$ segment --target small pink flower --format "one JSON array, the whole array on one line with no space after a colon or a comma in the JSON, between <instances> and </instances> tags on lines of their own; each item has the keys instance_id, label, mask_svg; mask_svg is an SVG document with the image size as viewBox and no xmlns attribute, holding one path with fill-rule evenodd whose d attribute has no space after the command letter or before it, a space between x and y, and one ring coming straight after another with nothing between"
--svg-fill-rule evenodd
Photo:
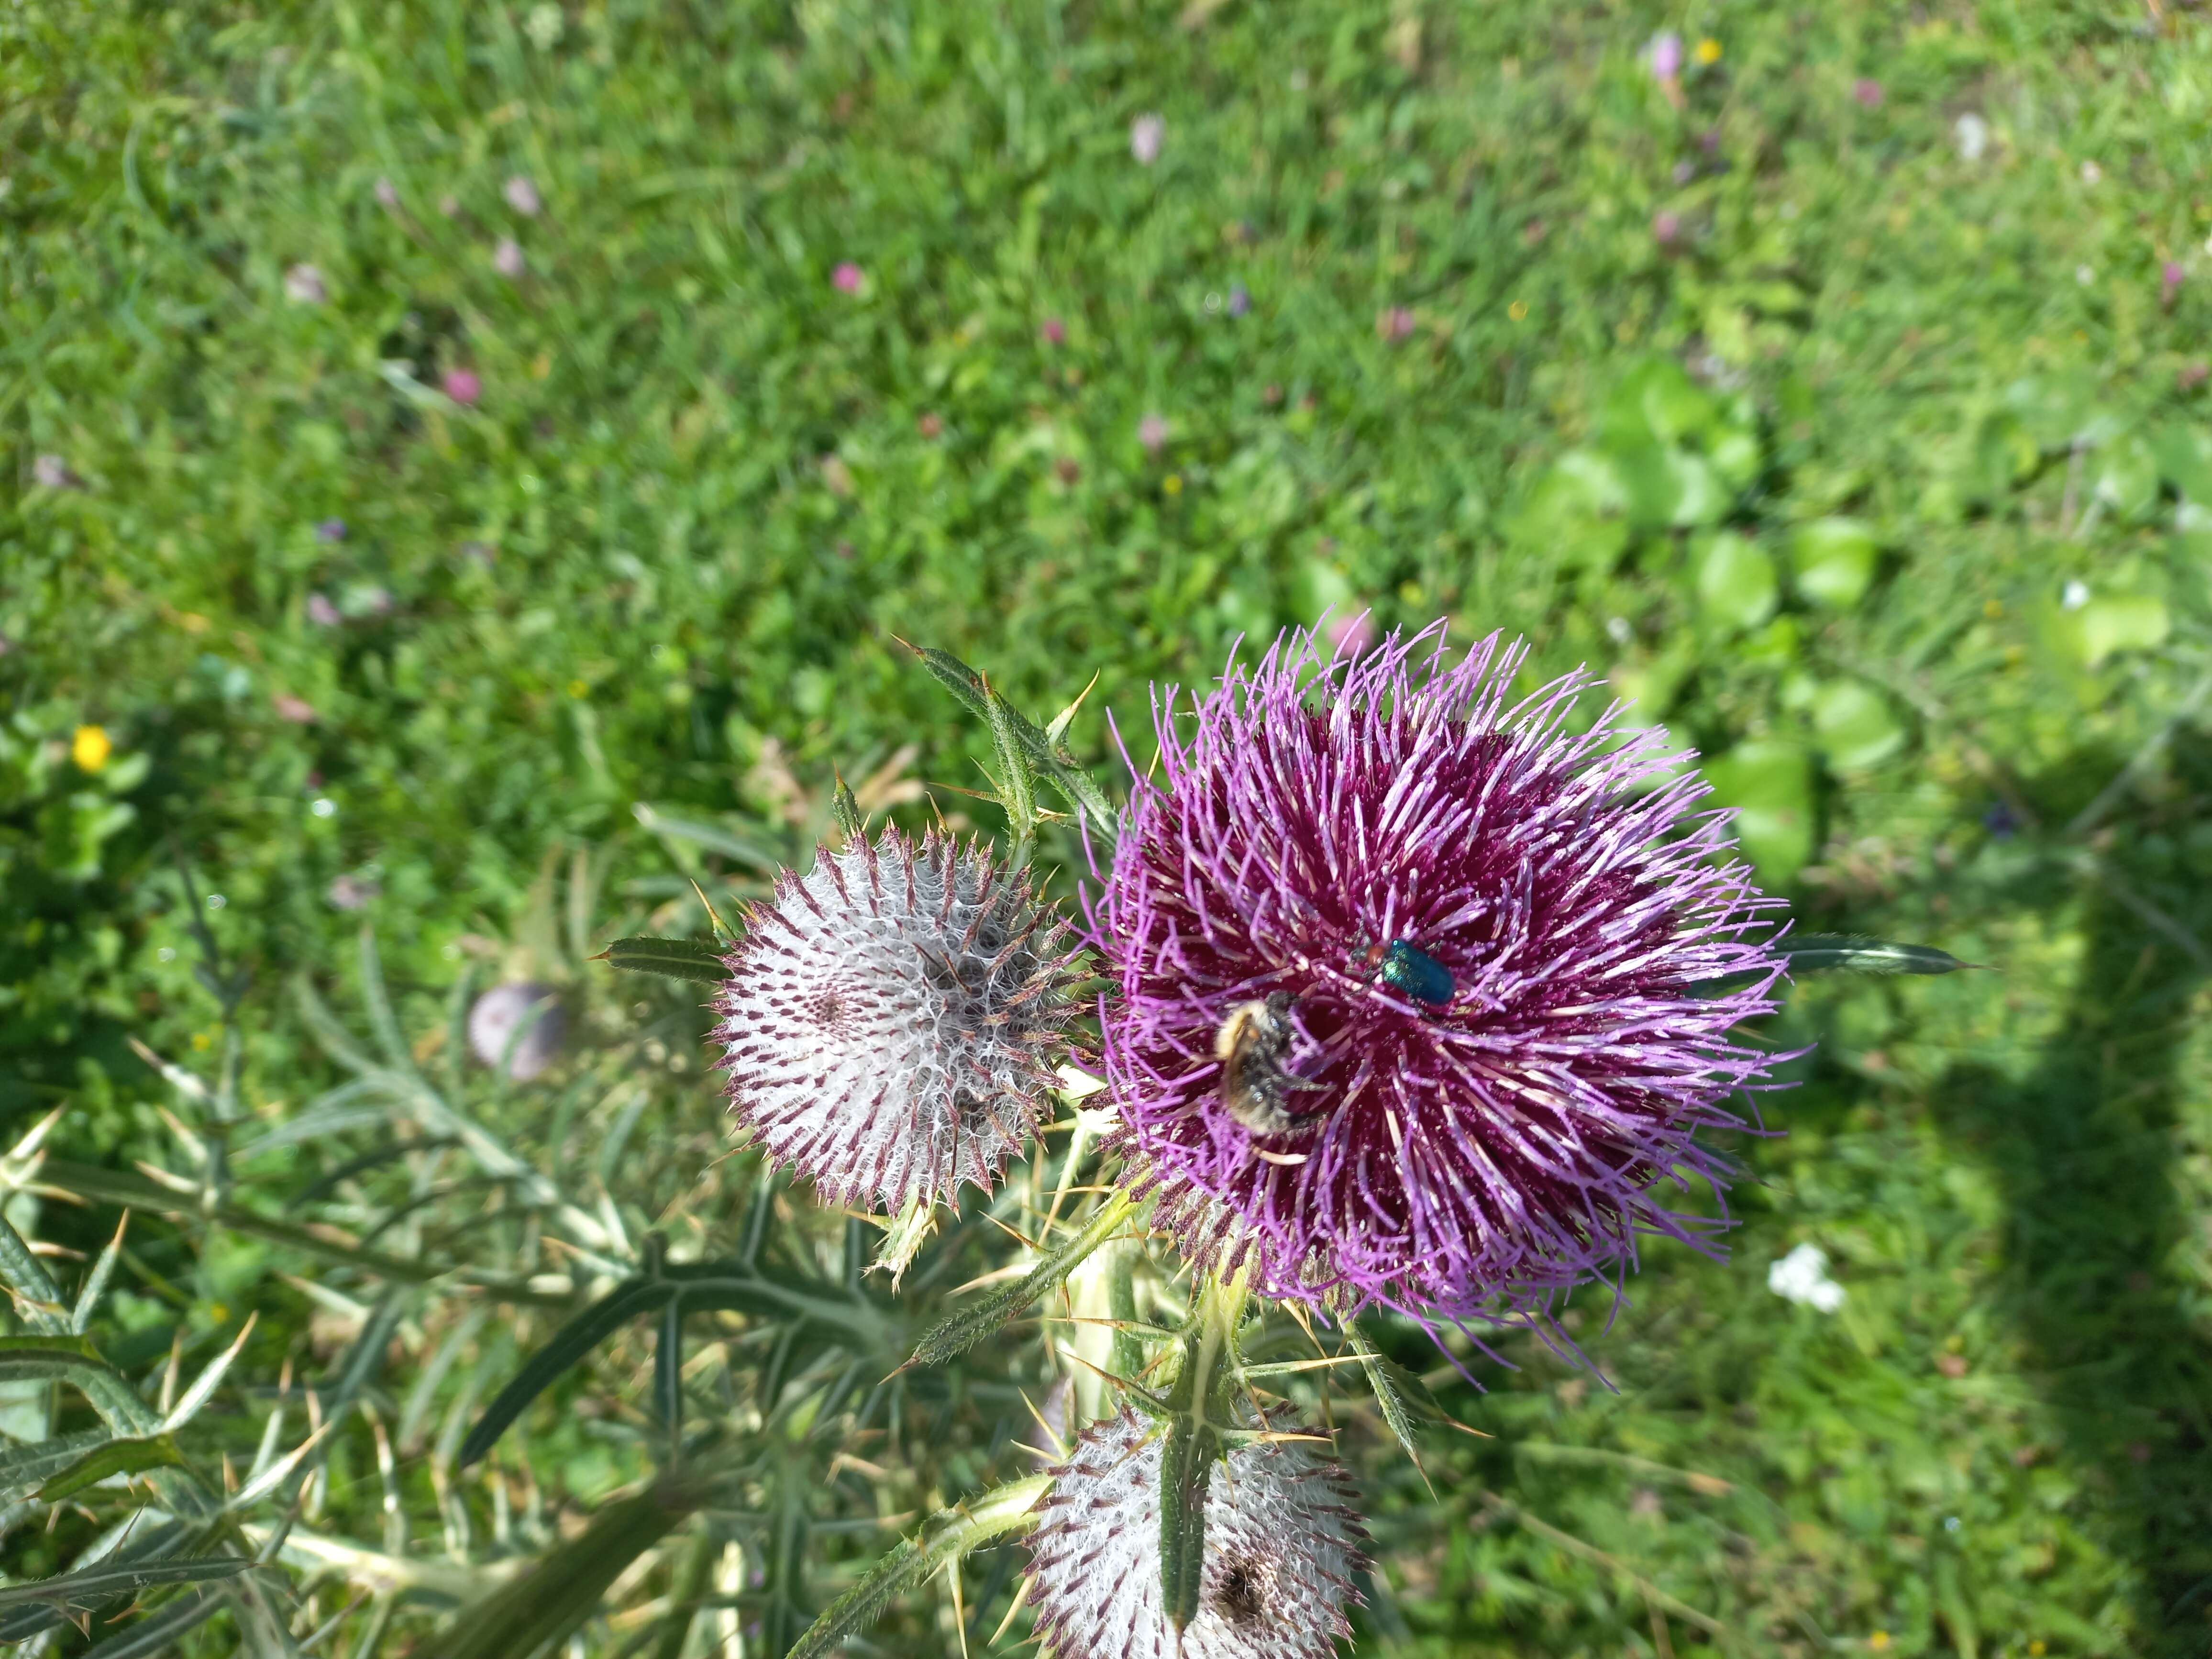
<instances>
[{"instance_id":1,"label":"small pink flower","mask_svg":"<svg viewBox=\"0 0 2212 1659\"><path fill-rule=\"evenodd\" d=\"M374 195L378 203L388 210L398 211L401 205L401 198L396 185L387 177L379 177L374 186Z\"/></svg>"},{"instance_id":2,"label":"small pink flower","mask_svg":"<svg viewBox=\"0 0 2212 1659\"><path fill-rule=\"evenodd\" d=\"M329 886L326 895L328 901L334 908L344 911L360 911L381 894L380 884L372 878L345 874L335 878Z\"/></svg>"},{"instance_id":3,"label":"small pink flower","mask_svg":"<svg viewBox=\"0 0 2212 1659\"><path fill-rule=\"evenodd\" d=\"M527 266L522 246L514 238L501 238L495 248L492 261L495 270L502 276L511 279L520 278Z\"/></svg>"},{"instance_id":4,"label":"small pink flower","mask_svg":"<svg viewBox=\"0 0 2212 1659\"><path fill-rule=\"evenodd\" d=\"M1654 239L1663 246L1670 247L1676 243L1681 234L1681 222L1677 215L1670 211L1662 211L1655 216L1651 225Z\"/></svg>"},{"instance_id":5,"label":"small pink flower","mask_svg":"<svg viewBox=\"0 0 2212 1659\"><path fill-rule=\"evenodd\" d=\"M839 263L834 269L831 275L832 285L839 291L849 295L860 293L864 283L864 273L858 264L849 261Z\"/></svg>"},{"instance_id":6,"label":"small pink flower","mask_svg":"<svg viewBox=\"0 0 2212 1659\"><path fill-rule=\"evenodd\" d=\"M541 210L543 204L538 191L532 180L526 176L518 175L509 179L504 186L503 194L507 204L514 211L525 216L536 216Z\"/></svg>"},{"instance_id":7,"label":"small pink flower","mask_svg":"<svg viewBox=\"0 0 2212 1659\"><path fill-rule=\"evenodd\" d=\"M309 593L305 605L306 613L309 620L319 626L331 627L338 625L342 620L342 614L335 604L324 593L319 591Z\"/></svg>"},{"instance_id":8,"label":"small pink flower","mask_svg":"<svg viewBox=\"0 0 2212 1659\"><path fill-rule=\"evenodd\" d=\"M2185 365L2176 372L2175 381L2177 391L2184 394L2193 392L2206 384L2208 379L2212 379L2212 365L2200 360Z\"/></svg>"},{"instance_id":9,"label":"small pink flower","mask_svg":"<svg viewBox=\"0 0 2212 1659\"><path fill-rule=\"evenodd\" d=\"M1155 112L1148 112L1137 116L1131 124L1129 143L1131 155L1140 165L1150 166L1157 161L1162 150L1166 127L1164 117Z\"/></svg>"},{"instance_id":10,"label":"small pink flower","mask_svg":"<svg viewBox=\"0 0 2212 1659\"><path fill-rule=\"evenodd\" d=\"M2167 260L2161 268L2160 304L2163 309L2172 310L2186 276L2185 269L2179 261Z\"/></svg>"},{"instance_id":11,"label":"small pink flower","mask_svg":"<svg viewBox=\"0 0 2212 1659\"><path fill-rule=\"evenodd\" d=\"M1646 60L1655 78L1663 82L1675 80L1680 75L1684 61L1684 50L1681 37L1674 32L1668 31L1653 36L1646 49Z\"/></svg>"},{"instance_id":12,"label":"small pink flower","mask_svg":"<svg viewBox=\"0 0 2212 1659\"><path fill-rule=\"evenodd\" d=\"M1046 319L1040 330L1041 337L1048 344L1056 347L1065 344L1066 337L1066 330L1063 320L1056 316Z\"/></svg>"},{"instance_id":13,"label":"small pink flower","mask_svg":"<svg viewBox=\"0 0 2212 1659\"><path fill-rule=\"evenodd\" d=\"M471 370L457 368L447 372L443 378L442 386L446 395L454 402L465 407L472 407L478 402L482 394L482 384L479 375Z\"/></svg>"},{"instance_id":14,"label":"small pink flower","mask_svg":"<svg viewBox=\"0 0 2212 1659\"><path fill-rule=\"evenodd\" d=\"M1139 442L1148 453L1156 456L1166 442L1170 434L1170 425L1164 417L1157 413L1148 413L1139 422L1138 434Z\"/></svg>"},{"instance_id":15,"label":"small pink flower","mask_svg":"<svg viewBox=\"0 0 2212 1659\"><path fill-rule=\"evenodd\" d=\"M324 280L318 268L312 264L300 263L290 267L284 276L284 289L288 298L298 303L319 304L326 300L327 293Z\"/></svg>"},{"instance_id":16,"label":"small pink flower","mask_svg":"<svg viewBox=\"0 0 2212 1659\"><path fill-rule=\"evenodd\" d=\"M279 694L272 700L276 713L284 720L304 725L315 723L319 716L312 705L299 697L288 694Z\"/></svg>"},{"instance_id":17,"label":"small pink flower","mask_svg":"<svg viewBox=\"0 0 2212 1659\"><path fill-rule=\"evenodd\" d=\"M1414 314L1409 308L1401 306L1389 307L1378 313L1376 325L1378 337L1387 342L1395 343L1410 337L1415 331L1417 323Z\"/></svg>"},{"instance_id":18,"label":"small pink flower","mask_svg":"<svg viewBox=\"0 0 2212 1659\"><path fill-rule=\"evenodd\" d=\"M35 457L33 466L33 483L43 488L57 490L81 487L82 481L73 471L64 458L58 454L44 453Z\"/></svg>"},{"instance_id":19,"label":"small pink flower","mask_svg":"<svg viewBox=\"0 0 2212 1659\"><path fill-rule=\"evenodd\" d=\"M1364 654L1374 643L1377 632L1371 612L1363 611L1356 615L1332 617L1322 630L1336 656L1346 659L1355 659Z\"/></svg>"},{"instance_id":20,"label":"small pink flower","mask_svg":"<svg viewBox=\"0 0 2212 1659\"><path fill-rule=\"evenodd\" d=\"M1879 82L1871 78L1861 77L1855 82L1853 88L1853 97L1862 106L1870 110L1880 106L1884 100L1884 89Z\"/></svg>"}]
</instances>

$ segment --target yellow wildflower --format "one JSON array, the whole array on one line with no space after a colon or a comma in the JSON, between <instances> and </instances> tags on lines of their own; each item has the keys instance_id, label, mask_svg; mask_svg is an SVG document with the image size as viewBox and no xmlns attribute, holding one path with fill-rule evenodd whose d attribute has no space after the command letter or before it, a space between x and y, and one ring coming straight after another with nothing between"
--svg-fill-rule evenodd
<instances>
[{"instance_id":1,"label":"yellow wildflower","mask_svg":"<svg viewBox=\"0 0 2212 1659\"><path fill-rule=\"evenodd\" d=\"M104 728L98 725L82 725L75 732L70 751L72 759L79 769L88 773L96 773L104 768L112 753L112 743Z\"/></svg>"}]
</instances>

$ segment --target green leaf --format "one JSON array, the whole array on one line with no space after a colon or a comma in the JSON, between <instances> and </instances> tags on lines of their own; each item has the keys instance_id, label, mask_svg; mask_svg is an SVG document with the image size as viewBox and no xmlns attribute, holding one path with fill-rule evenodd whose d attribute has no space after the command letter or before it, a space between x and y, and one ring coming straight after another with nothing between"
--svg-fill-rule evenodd
<instances>
[{"instance_id":1,"label":"green leaf","mask_svg":"<svg viewBox=\"0 0 2212 1659\"><path fill-rule=\"evenodd\" d=\"M1771 888L1788 885L1812 855L1815 825L1809 756L1798 745L1771 740L1753 740L1704 763L1703 769L1712 785L1716 803L1737 809L1734 828L1743 851L1757 867L1763 884Z\"/></svg>"},{"instance_id":2,"label":"green leaf","mask_svg":"<svg viewBox=\"0 0 2212 1659\"><path fill-rule=\"evenodd\" d=\"M101 1381L127 1384L127 1379L102 1359L86 1338L78 1337L21 1335L0 1338L0 1382L64 1381L82 1390Z\"/></svg>"},{"instance_id":3,"label":"green leaf","mask_svg":"<svg viewBox=\"0 0 2212 1659\"><path fill-rule=\"evenodd\" d=\"M2078 659L2087 668L2097 668L2109 657L2123 652L2154 649L2166 641L2171 629L2171 615L2164 599L2151 595L2116 595L2094 599L2078 610L2063 615L2062 624Z\"/></svg>"},{"instance_id":4,"label":"green leaf","mask_svg":"<svg viewBox=\"0 0 2212 1659\"><path fill-rule=\"evenodd\" d=\"M1034 1527L1036 1506L1050 1488L1051 1477L1042 1474L1002 1486L970 1503L939 1512L925 1540L903 1540L856 1583L835 1600L790 1650L786 1659L818 1659L841 1647L846 1638L871 1626L896 1599L939 1570L986 1543Z\"/></svg>"},{"instance_id":5,"label":"green leaf","mask_svg":"<svg viewBox=\"0 0 2212 1659\"><path fill-rule=\"evenodd\" d=\"M44 1483L34 1494L39 1502L56 1502L118 1474L132 1474L152 1468L183 1467L185 1461L172 1435L166 1434L108 1440Z\"/></svg>"},{"instance_id":6,"label":"green leaf","mask_svg":"<svg viewBox=\"0 0 2212 1659\"><path fill-rule=\"evenodd\" d=\"M145 1659L167 1650L177 1639L225 1607L226 1597L211 1591L198 1591L167 1604L148 1618L86 1650L83 1659Z\"/></svg>"},{"instance_id":7,"label":"green leaf","mask_svg":"<svg viewBox=\"0 0 2212 1659\"><path fill-rule=\"evenodd\" d=\"M1064 1279L1122 1225L1135 1206L1133 1200L1119 1191L1107 1200L1079 1233L1042 1260L1023 1279L981 1296L930 1330L918 1344L908 1363L909 1367L931 1367L954 1358L1005 1326Z\"/></svg>"},{"instance_id":8,"label":"green leaf","mask_svg":"<svg viewBox=\"0 0 2212 1659\"><path fill-rule=\"evenodd\" d=\"M954 655L938 648L910 647L930 672L973 713L994 726L1003 718L1009 734L1040 774L1050 781L1072 805L1087 815L1096 830L1111 834L1117 818L1094 781L1086 773L1060 760L1045 732L988 688L981 676ZM1003 712L994 715L994 702Z\"/></svg>"},{"instance_id":9,"label":"green leaf","mask_svg":"<svg viewBox=\"0 0 2212 1659\"><path fill-rule=\"evenodd\" d=\"M1177 1632L1182 1631L1197 1613L1203 1582L1206 1498L1214 1462L1221 1450L1218 1436L1196 1412L1188 1412L1170 1417L1164 1431L1159 1475L1159 1559L1163 1610Z\"/></svg>"},{"instance_id":10,"label":"green leaf","mask_svg":"<svg viewBox=\"0 0 2212 1659\"><path fill-rule=\"evenodd\" d=\"M1668 447L1703 437L1719 413L1712 398L1698 386L1674 358L1656 356L1644 358L1623 376L1607 398L1599 419L1603 441L1609 450L1649 442Z\"/></svg>"},{"instance_id":11,"label":"green leaf","mask_svg":"<svg viewBox=\"0 0 2212 1659\"><path fill-rule=\"evenodd\" d=\"M538 1396L623 1323L642 1314L657 1311L676 1294L676 1285L665 1279L633 1279L626 1281L570 1320L532 1357L488 1407L459 1449L457 1467L465 1469L482 1458L506 1430Z\"/></svg>"},{"instance_id":12,"label":"green leaf","mask_svg":"<svg viewBox=\"0 0 2212 1659\"><path fill-rule=\"evenodd\" d=\"M392 1282L425 1284L443 1276L440 1267L334 1241L301 1224L261 1215L231 1204L219 1205L210 1215L199 1206L194 1194L175 1192L134 1171L113 1170L50 1158L40 1166L40 1182L94 1202L106 1202L198 1224L212 1224L288 1246L322 1260L367 1271Z\"/></svg>"},{"instance_id":13,"label":"green leaf","mask_svg":"<svg viewBox=\"0 0 2212 1659\"><path fill-rule=\"evenodd\" d=\"M94 1429L78 1431L35 1443L8 1446L0 1454L0 1507L17 1502L110 1438L106 1429Z\"/></svg>"},{"instance_id":14,"label":"green leaf","mask_svg":"<svg viewBox=\"0 0 2212 1659\"><path fill-rule=\"evenodd\" d=\"M2161 465L2152 442L2139 433L2129 432L2105 445L2099 453L2093 487L2094 495L2124 522L2138 522L2148 515L2159 502Z\"/></svg>"},{"instance_id":15,"label":"green leaf","mask_svg":"<svg viewBox=\"0 0 2212 1659\"><path fill-rule=\"evenodd\" d=\"M782 861L775 854L720 826L671 814L641 802L632 807L633 815L641 826L653 833L702 847L746 865L763 874L775 875L782 867Z\"/></svg>"},{"instance_id":16,"label":"green leaf","mask_svg":"<svg viewBox=\"0 0 2212 1659\"><path fill-rule=\"evenodd\" d=\"M720 946L709 939L633 937L616 940L609 945L600 957L617 969L632 972L648 973L701 983L719 984L730 978Z\"/></svg>"},{"instance_id":17,"label":"green leaf","mask_svg":"<svg viewBox=\"0 0 2212 1659\"><path fill-rule=\"evenodd\" d=\"M243 1557L204 1557L174 1560L125 1564L106 1563L59 1577L0 1587L0 1609L35 1603L75 1612L90 1612L118 1597L162 1585L209 1582L234 1577L252 1568L255 1563Z\"/></svg>"},{"instance_id":18,"label":"green leaf","mask_svg":"<svg viewBox=\"0 0 2212 1659\"><path fill-rule=\"evenodd\" d=\"M1870 528L1860 520L1832 516L1798 526L1790 541L1791 562L1797 591L1814 604L1832 611L1847 611L1857 605L1871 587L1879 568L1879 545Z\"/></svg>"},{"instance_id":19,"label":"green leaf","mask_svg":"<svg viewBox=\"0 0 2212 1659\"><path fill-rule=\"evenodd\" d=\"M1384 1421L1417 1469L1423 1469L1419 1455L1417 1413L1434 1419L1443 1416L1422 1382L1382 1354L1354 1318L1346 1318L1343 1327L1348 1345L1358 1358Z\"/></svg>"},{"instance_id":20,"label":"green leaf","mask_svg":"<svg viewBox=\"0 0 2212 1659\"><path fill-rule=\"evenodd\" d=\"M550 1551L485 1597L466 1607L441 1637L419 1650L423 1659L520 1659L562 1642L592 1614L608 1588L621 1573L703 1503L712 1487L703 1479L666 1477L643 1491L610 1504L595 1516L582 1533Z\"/></svg>"},{"instance_id":21,"label":"green leaf","mask_svg":"<svg viewBox=\"0 0 2212 1659\"><path fill-rule=\"evenodd\" d=\"M1788 960L1792 973L1836 970L1875 974L1943 975L1974 967L1936 947L1900 944L1841 935L1805 934L1787 936L1777 948Z\"/></svg>"},{"instance_id":22,"label":"green leaf","mask_svg":"<svg viewBox=\"0 0 2212 1659\"><path fill-rule=\"evenodd\" d=\"M2185 422L2175 422L2164 428L2152 441L2161 475L2188 501L2202 504L2212 504L2212 434Z\"/></svg>"},{"instance_id":23,"label":"green leaf","mask_svg":"<svg viewBox=\"0 0 2212 1659\"><path fill-rule=\"evenodd\" d=\"M1778 584L1772 559L1748 539L1733 532L1722 532L1713 536L1695 556L1695 584L1700 611L1715 624L1735 632L1756 628L1772 616L1779 601Z\"/></svg>"},{"instance_id":24,"label":"green leaf","mask_svg":"<svg viewBox=\"0 0 2212 1659\"><path fill-rule=\"evenodd\" d=\"M1868 771L1892 757L1905 744L1906 732L1882 694L1864 682L1838 679L1818 687L1810 701L1812 723L1827 762L1840 773Z\"/></svg>"}]
</instances>

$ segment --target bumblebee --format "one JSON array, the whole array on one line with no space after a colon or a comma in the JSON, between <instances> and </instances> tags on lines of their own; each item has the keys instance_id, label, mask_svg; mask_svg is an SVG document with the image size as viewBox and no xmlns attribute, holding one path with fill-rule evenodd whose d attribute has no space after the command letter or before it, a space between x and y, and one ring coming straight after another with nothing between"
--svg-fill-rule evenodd
<instances>
[{"instance_id":1,"label":"bumblebee","mask_svg":"<svg viewBox=\"0 0 2212 1659\"><path fill-rule=\"evenodd\" d=\"M1289 1018L1293 1000L1287 994L1275 993L1262 1000L1251 1000L1231 1006L1217 1032L1215 1047L1221 1067L1221 1102L1229 1116L1256 1135L1296 1135L1310 1132L1318 1123L1316 1115L1294 1115L1286 1109L1286 1096L1293 1091L1319 1090L1323 1086L1289 1073L1280 1061L1293 1036ZM1304 1156L1259 1152L1269 1162L1303 1163Z\"/></svg>"}]
</instances>

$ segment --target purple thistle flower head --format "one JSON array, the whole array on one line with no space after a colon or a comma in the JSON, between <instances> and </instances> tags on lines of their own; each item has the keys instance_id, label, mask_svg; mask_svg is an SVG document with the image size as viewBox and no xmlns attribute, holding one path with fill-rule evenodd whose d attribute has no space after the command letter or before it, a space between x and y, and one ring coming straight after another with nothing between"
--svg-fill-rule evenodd
<instances>
[{"instance_id":1,"label":"purple thistle flower head","mask_svg":"<svg viewBox=\"0 0 2212 1659\"><path fill-rule=\"evenodd\" d=\"M1162 1449L1159 1430L1127 1407L1085 1428L1041 1505L1039 1524L1030 1540L1030 1596L1047 1652L1062 1658L1110 1655L1133 1659L1169 1659L1178 1653L1206 1659L1329 1659L1349 1629L1345 1606L1359 1599L1351 1577L1364 1563L1364 1533L1345 1472L1291 1442L1252 1442L1234 1449L1208 1482L1200 1608L1178 1640L1161 1603L1159 1489Z\"/></svg>"},{"instance_id":2,"label":"purple thistle flower head","mask_svg":"<svg viewBox=\"0 0 2212 1659\"><path fill-rule=\"evenodd\" d=\"M753 906L714 1002L733 1115L772 1158L798 1168L830 1202L878 1201L895 1211L911 1199L952 1200L963 1182L987 1190L1032 1133L1059 1056L1070 1048L1073 954L1064 923L1035 900L1026 878L1000 872L984 850L933 833L916 845L892 829L878 842L823 853L805 877L783 872L773 902Z\"/></svg>"},{"instance_id":3,"label":"purple thistle flower head","mask_svg":"<svg viewBox=\"0 0 2212 1659\"><path fill-rule=\"evenodd\" d=\"M1249 1262L1256 1290L1337 1306L1375 1302L1443 1318L1540 1318L1554 1295L1634 1257L1639 1235L1660 1232L1709 1248L1715 1223L1669 1212L1652 1194L1662 1178L1725 1174L1692 1132L1739 1124L1724 1102L1763 1080L1775 1057L1730 1035L1741 1021L1774 1008L1773 909L1733 852L1726 813L1698 810L1708 787L1651 733L1620 730L1609 712L1577 736L1568 717L1591 680L1578 672L1521 697L1511 690L1527 652L1493 635L1450 663L1441 623L1409 639L1394 634L1358 658L1293 633L1189 708L1158 699L1158 780L1139 776L1091 929L1120 994L1102 1010L1105 1073L1158 1218L1197 1260Z\"/></svg>"}]
</instances>

